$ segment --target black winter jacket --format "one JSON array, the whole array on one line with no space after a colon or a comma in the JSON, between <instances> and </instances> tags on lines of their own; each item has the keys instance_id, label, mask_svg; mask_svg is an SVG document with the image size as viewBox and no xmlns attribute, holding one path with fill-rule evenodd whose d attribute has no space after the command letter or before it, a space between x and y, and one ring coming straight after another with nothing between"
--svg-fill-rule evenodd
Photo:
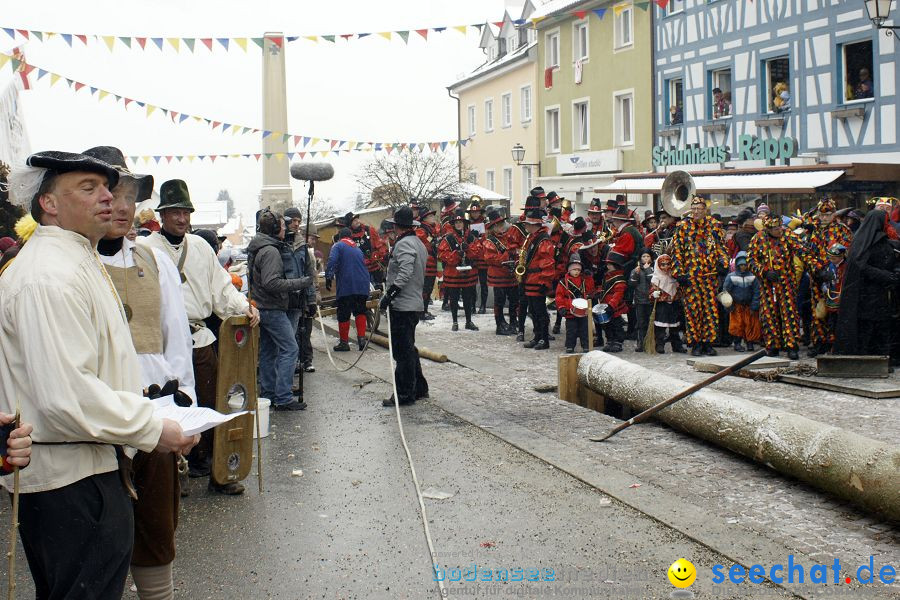
<instances>
[{"instance_id":1,"label":"black winter jacket","mask_svg":"<svg viewBox=\"0 0 900 600\"><path fill-rule=\"evenodd\" d=\"M248 270L250 281L250 296L259 309L266 309L287 310L289 306L289 296L290 292L306 289L312 284L312 278L308 276L288 279L285 275L282 253L284 246L281 241L268 235L259 233L250 243L248 247Z\"/></svg>"}]
</instances>

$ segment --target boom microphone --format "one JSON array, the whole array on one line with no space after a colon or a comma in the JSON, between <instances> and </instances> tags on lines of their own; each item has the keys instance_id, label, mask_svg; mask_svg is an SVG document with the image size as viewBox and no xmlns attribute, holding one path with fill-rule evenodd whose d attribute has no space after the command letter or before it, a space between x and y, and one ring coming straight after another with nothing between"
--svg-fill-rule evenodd
<instances>
[{"instance_id":1,"label":"boom microphone","mask_svg":"<svg viewBox=\"0 0 900 600\"><path fill-rule=\"evenodd\" d=\"M334 169L332 165L328 163L318 162L303 162L291 164L290 173L293 178L298 180L315 182L316 181L324 181L332 179L334 175Z\"/></svg>"}]
</instances>

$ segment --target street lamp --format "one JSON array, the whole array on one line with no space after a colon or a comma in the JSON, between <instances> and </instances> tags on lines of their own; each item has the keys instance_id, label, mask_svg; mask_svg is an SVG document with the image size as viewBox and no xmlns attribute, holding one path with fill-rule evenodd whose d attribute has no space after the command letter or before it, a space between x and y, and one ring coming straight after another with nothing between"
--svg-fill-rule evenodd
<instances>
[{"instance_id":1,"label":"street lamp","mask_svg":"<svg viewBox=\"0 0 900 600\"><path fill-rule=\"evenodd\" d=\"M520 144L516 142L511 151L512 157L517 166L533 166L537 167L537 177L541 176L540 162L536 163L524 163L525 153L525 148Z\"/></svg>"},{"instance_id":2,"label":"street lamp","mask_svg":"<svg viewBox=\"0 0 900 600\"><path fill-rule=\"evenodd\" d=\"M864 0L868 16L877 29L885 29L888 35L893 35L892 30L900 29L900 26L887 26L883 23L889 18L892 0Z\"/></svg>"}]
</instances>

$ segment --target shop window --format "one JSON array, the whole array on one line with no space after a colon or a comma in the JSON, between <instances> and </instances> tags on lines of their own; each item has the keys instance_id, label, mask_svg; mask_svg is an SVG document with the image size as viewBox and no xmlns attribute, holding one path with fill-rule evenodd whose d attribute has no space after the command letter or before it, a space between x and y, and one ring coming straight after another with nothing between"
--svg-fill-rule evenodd
<instances>
[{"instance_id":1,"label":"shop window","mask_svg":"<svg viewBox=\"0 0 900 600\"><path fill-rule=\"evenodd\" d=\"M633 45L633 10L632 6L628 5L623 7L616 14L615 9L620 7L614 7L614 50L622 49Z\"/></svg>"},{"instance_id":2,"label":"shop window","mask_svg":"<svg viewBox=\"0 0 900 600\"><path fill-rule=\"evenodd\" d=\"M682 78L668 80L667 100L668 98L668 125L680 125L683 123L684 97L683 91L684 87Z\"/></svg>"},{"instance_id":3,"label":"shop window","mask_svg":"<svg viewBox=\"0 0 900 600\"><path fill-rule=\"evenodd\" d=\"M842 48L842 84L844 92L844 101L849 102L872 99L874 95L873 45L871 40L861 42L844 44Z\"/></svg>"},{"instance_id":4,"label":"shop window","mask_svg":"<svg viewBox=\"0 0 900 600\"><path fill-rule=\"evenodd\" d=\"M764 68L763 72L765 79L766 106L768 112L780 113L790 110L792 103L792 91L790 87L790 66L788 57L779 57L764 61Z\"/></svg>"},{"instance_id":5,"label":"shop window","mask_svg":"<svg viewBox=\"0 0 900 600\"><path fill-rule=\"evenodd\" d=\"M573 103L573 142L575 149L588 149L590 145L589 101L582 101Z\"/></svg>"},{"instance_id":6,"label":"shop window","mask_svg":"<svg viewBox=\"0 0 900 600\"><path fill-rule=\"evenodd\" d=\"M560 112L559 108L546 109L546 149L547 153L556 153L560 152Z\"/></svg>"},{"instance_id":7,"label":"shop window","mask_svg":"<svg viewBox=\"0 0 900 600\"><path fill-rule=\"evenodd\" d=\"M712 88L709 95L711 105L710 112L713 119L717 119L732 116L732 73L730 68L712 71L710 75L710 80Z\"/></svg>"}]
</instances>

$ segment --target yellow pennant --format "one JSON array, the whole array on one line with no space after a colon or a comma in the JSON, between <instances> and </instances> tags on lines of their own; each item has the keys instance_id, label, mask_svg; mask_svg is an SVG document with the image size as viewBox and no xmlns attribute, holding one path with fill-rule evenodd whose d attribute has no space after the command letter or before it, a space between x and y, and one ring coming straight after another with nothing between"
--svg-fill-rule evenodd
<instances>
[{"instance_id":1,"label":"yellow pennant","mask_svg":"<svg viewBox=\"0 0 900 600\"><path fill-rule=\"evenodd\" d=\"M304 38L313 42L316 43L318 42L318 37L316 36L303 36Z\"/></svg>"},{"instance_id":2,"label":"yellow pennant","mask_svg":"<svg viewBox=\"0 0 900 600\"><path fill-rule=\"evenodd\" d=\"M5 54L0 54L0 69L2 69L7 63L10 59L11 58L9 55Z\"/></svg>"},{"instance_id":3,"label":"yellow pennant","mask_svg":"<svg viewBox=\"0 0 900 600\"><path fill-rule=\"evenodd\" d=\"M241 48L243 50L246 52L247 48L247 38L234 38L234 40Z\"/></svg>"},{"instance_id":4,"label":"yellow pennant","mask_svg":"<svg viewBox=\"0 0 900 600\"><path fill-rule=\"evenodd\" d=\"M194 161L195 157L194 155L188 155L187 158L190 163L191 163Z\"/></svg>"},{"instance_id":5,"label":"yellow pennant","mask_svg":"<svg viewBox=\"0 0 900 600\"><path fill-rule=\"evenodd\" d=\"M50 79L51 83L51 87L59 80L61 76L57 74L53 73L51 73L51 77Z\"/></svg>"},{"instance_id":6,"label":"yellow pennant","mask_svg":"<svg viewBox=\"0 0 900 600\"><path fill-rule=\"evenodd\" d=\"M177 52L179 51L180 39L181 38L166 38L169 43L175 50Z\"/></svg>"},{"instance_id":7,"label":"yellow pennant","mask_svg":"<svg viewBox=\"0 0 900 600\"><path fill-rule=\"evenodd\" d=\"M284 160L285 158L285 153L282 153L278 152L280 153L275 153L275 158L280 162Z\"/></svg>"},{"instance_id":8,"label":"yellow pennant","mask_svg":"<svg viewBox=\"0 0 900 600\"><path fill-rule=\"evenodd\" d=\"M100 101L101 101L110 93L106 91L101 89L100 91L99 89L99 95L98 97Z\"/></svg>"},{"instance_id":9,"label":"yellow pennant","mask_svg":"<svg viewBox=\"0 0 900 600\"><path fill-rule=\"evenodd\" d=\"M620 4L613 7L614 15L618 16L619 15L627 8L629 8L630 4Z\"/></svg>"},{"instance_id":10,"label":"yellow pennant","mask_svg":"<svg viewBox=\"0 0 900 600\"><path fill-rule=\"evenodd\" d=\"M530 19L531 22L533 27L536 28L538 23L544 19L546 17L538 17Z\"/></svg>"},{"instance_id":11,"label":"yellow pennant","mask_svg":"<svg viewBox=\"0 0 900 600\"><path fill-rule=\"evenodd\" d=\"M462 25L460 26L454 26L454 29L464 34L468 33L467 32L467 25Z\"/></svg>"},{"instance_id":12,"label":"yellow pennant","mask_svg":"<svg viewBox=\"0 0 900 600\"><path fill-rule=\"evenodd\" d=\"M150 104L146 105L146 116L148 117L155 111L156 107Z\"/></svg>"},{"instance_id":13,"label":"yellow pennant","mask_svg":"<svg viewBox=\"0 0 900 600\"><path fill-rule=\"evenodd\" d=\"M115 41L115 37L113 36L102 36L102 38L108 47L109 50L112 51L114 47Z\"/></svg>"},{"instance_id":14,"label":"yellow pennant","mask_svg":"<svg viewBox=\"0 0 900 600\"><path fill-rule=\"evenodd\" d=\"M320 140L320 138L312 138L311 143L312 146L315 146Z\"/></svg>"},{"instance_id":15,"label":"yellow pennant","mask_svg":"<svg viewBox=\"0 0 900 600\"><path fill-rule=\"evenodd\" d=\"M379 32L378 35L388 40L392 40L392 32Z\"/></svg>"}]
</instances>

